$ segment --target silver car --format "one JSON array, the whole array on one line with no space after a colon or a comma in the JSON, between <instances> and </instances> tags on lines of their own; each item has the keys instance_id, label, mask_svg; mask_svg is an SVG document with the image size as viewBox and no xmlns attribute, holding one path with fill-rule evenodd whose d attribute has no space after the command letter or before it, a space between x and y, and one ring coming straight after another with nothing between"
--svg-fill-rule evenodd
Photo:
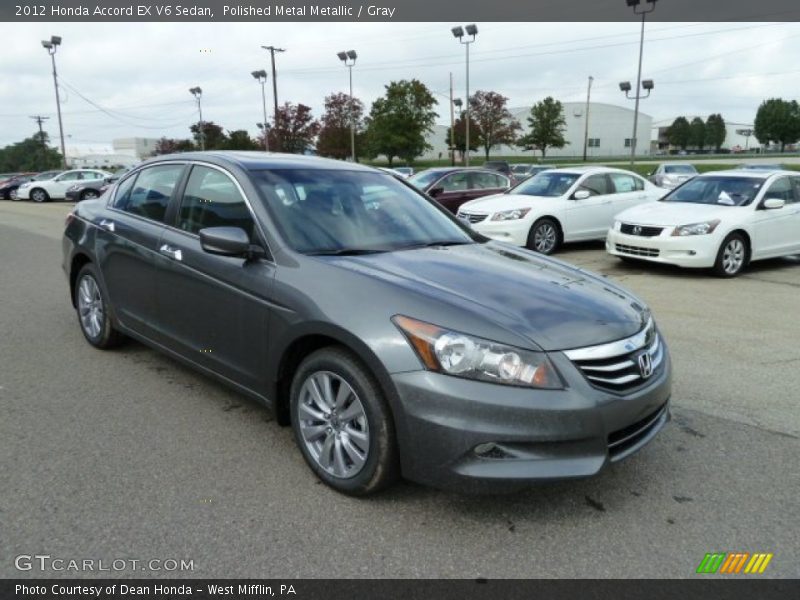
<instances>
[{"instance_id":1,"label":"silver car","mask_svg":"<svg viewBox=\"0 0 800 600\"><path fill-rule=\"evenodd\" d=\"M683 162L676 163L664 163L660 165L650 174L649 178L651 182L660 187L668 189L673 189L697 175L698 171L693 165Z\"/></svg>"}]
</instances>

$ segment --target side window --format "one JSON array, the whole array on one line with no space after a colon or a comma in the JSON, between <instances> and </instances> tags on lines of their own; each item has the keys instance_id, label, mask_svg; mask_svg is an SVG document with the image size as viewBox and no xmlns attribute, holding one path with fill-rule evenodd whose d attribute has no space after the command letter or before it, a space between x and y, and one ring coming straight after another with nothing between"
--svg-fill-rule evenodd
<instances>
[{"instance_id":1,"label":"side window","mask_svg":"<svg viewBox=\"0 0 800 600\"><path fill-rule=\"evenodd\" d=\"M492 173L476 172L472 174L472 189L494 189L503 187L500 176Z\"/></svg>"},{"instance_id":2,"label":"side window","mask_svg":"<svg viewBox=\"0 0 800 600\"><path fill-rule=\"evenodd\" d=\"M452 192L465 191L469 189L468 182L468 172L459 172L446 176L441 182L438 187L442 187L445 192Z\"/></svg>"},{"instance_id":3,"label":"side window","mask_svg":"<svg viewBox=\"0 0 800 600\"><path fill-rule=\"evenodd\" d=\"M80 177L80 172L69 172L62 175L56 179L60 182L73 181L77 181Z\"/></svg>"},{"instance_id":4,"label":"side window","mask_svg":"<svg viewBox=\"0 0 800 600\"><path fill-rule=\"evenodd\" d=\"M579 189L588 190L592 196L599 195L604 195L610 193L607 176L603 175L593 175L584 180Z\"/></svg>"},{"instance_id":5,"label":"side window","mask_svg":"<svg viewBox=\"0 0 800 600\"><path fill-rule=\"evenodd\" d=\"M130 193L133 187L133 185L137 177L137 173L120 182L117 187L112 204L113 207L122 209L122 211L129 200Z\"/></svg>"},{"instance_id":6,"label":"side window","mask_svg":"<svg viewBox=\"0 0 800 600\"><path fill-rule=\"evenodd\" d=\"M800 177L791 177L794 189L794 195L796 203L800 203Z\"/></svg>"},{"instance_id":7,"label":"side window","mask_svg":"<svg viewBox=\"0 0 800 600\"><path fill-rule=\"evenodd\" d=\"M764 196L765 199L783 199L787 204L795 201L792 183L789 177L782 177L771 184Z\"/></svg>"},{"instance_id":8,"label":"side window","mask_svg":"<svg viewBox=\"0 0 800 600\"><path fill-rule=\"evenodd\" d=\"M124 199L118 192L115 207L126 212L163 223L170 198L185 166L181 164L148 167L140 171L131 190Z\"/></svg>"},{"instance_id":9,"label":"side window","mask_svg":"<svg viewBox=\"0 0 800 600\"><path fill-rule=\"evenodd\" d=\"M496 181L496 187L501 188L506 188L510 187L510 182L508 178L500 175L495 175Z\"/></svg>"},{"instance_id":10,"label":"side window","mask_svg":"<svg viewBox=\"0 0 800 600\"><path fill-rule=\"evenodd\" d=\"M633 177L634 183L634 189L637 191L643 191L645 188L645 184L644 180L638 177Z\"/></svg>"},{"instance_id":11,"label":"side window","mask_svg":"<svg viewBox=\"0 0 800 600\"><path fill-rule=\"evenodd\" d=\"M629 193L636 190L636 183L633 176L621 173L611 173L610 176L612 182L616 193Z\"/></svg>"},{"instance_id":12,"label":"side window","mask_svg":"<svg viewBox=\"0 0 800 600\"><path fill-rule=\"evenodd\" d=\"M224 173L215 169L201 166L194 166L188 180L180 207L179 228L190 233L197 234L202 228L223 226L243 228L252 239L254 226L253 220L243 197L232 179Z\"/></svg>"}]
</instances>

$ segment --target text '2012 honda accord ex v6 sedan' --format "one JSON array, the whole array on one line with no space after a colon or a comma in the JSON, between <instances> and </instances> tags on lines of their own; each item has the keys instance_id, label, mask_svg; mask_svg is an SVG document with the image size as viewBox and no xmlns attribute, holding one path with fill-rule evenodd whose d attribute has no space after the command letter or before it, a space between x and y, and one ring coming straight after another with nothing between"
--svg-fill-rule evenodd
<instances>
[{"instance_id":1,"label":"text '2012 honda accord ex v6 sedan'","mask_svg":"<svg viewBox=\"0 0 800 600\"><path fill-rule=\"evenodd\" d=\"M135 168L104 197L79 203L68 218L63 242L64 264L83 336L97 348L111 348L129 336L164 352L266 404L283 424L292 426L299 449L315 474L334 489L356 495L378 491L400 476L432 486L469 491L508 491L537 481L590 476L648 444L668 420L671 373L668 349L645 303L607 280L552 259L482 237L425 195L399 179L368 167L318 158L259 153L206 152L158 157Z\"/></svg>"}]
</instances>

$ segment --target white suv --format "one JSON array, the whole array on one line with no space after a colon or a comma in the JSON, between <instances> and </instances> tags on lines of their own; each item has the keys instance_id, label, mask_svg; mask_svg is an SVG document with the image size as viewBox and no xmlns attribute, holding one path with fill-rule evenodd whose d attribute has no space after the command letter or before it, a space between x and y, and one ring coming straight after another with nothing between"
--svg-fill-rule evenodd
<instances>
[{"instance_id":1,"label":"white suv","mask_svg":"<svg viewBox=\"0 0 800 600\"><path fill-rule=\"evenodd\" d=\"M99 170L89 169L77 169L63 172L50 179L23 183L17 190L17 195L20 200L28 199L38 202L44 202L54 199L66 199L66 191L74 184L84 181L96 181L111 177L111 173Z\"/></svg>"}]
</instances>

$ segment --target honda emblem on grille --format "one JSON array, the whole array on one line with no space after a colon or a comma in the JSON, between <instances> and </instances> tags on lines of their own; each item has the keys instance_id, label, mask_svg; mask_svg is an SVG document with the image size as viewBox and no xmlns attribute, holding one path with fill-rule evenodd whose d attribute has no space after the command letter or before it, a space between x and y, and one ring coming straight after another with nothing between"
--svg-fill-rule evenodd
<instances>
[{"instance_id":1,"label":"honda emblem on grille","mask_svg":"<svg viewBox=\"0 0 800 600\"><path fill-rule=\"evenodd\" d=\"M641 375L643 379L648 379L652 375L653 371L652 358L648 352L644 352L638 356L638 364Z\"/></svg>"},{"instance_id":2,"label":"honda emblem on grille","mask_svg":"<svg viewBox=\"0 0 800 600\"><path fill-rule=\"evenodd\" d=\"M642 227L638 225L637 225L633 227L632 231L633 235L637 235L638 236L642 234Z\"/></svg>"}]
</instances>

